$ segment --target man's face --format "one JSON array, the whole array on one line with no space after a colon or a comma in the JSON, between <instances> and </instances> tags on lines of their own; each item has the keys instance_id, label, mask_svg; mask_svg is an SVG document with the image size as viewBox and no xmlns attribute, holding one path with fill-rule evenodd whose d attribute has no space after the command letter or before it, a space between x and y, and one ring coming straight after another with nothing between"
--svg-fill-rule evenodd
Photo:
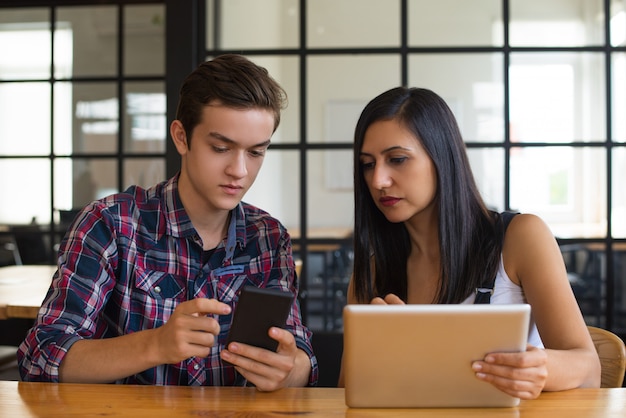
<instances>
[{"instance_id":1,"label":"man's face","mask_svg":"<svg viewBox=\"0 0 626 418\"><path fill-rule=\"evenodd\" d=\"M190 204L203 211L229 211L237 205L254 182L260 169L274 129L274 117L271 111L263 109L236 109L220 105L213 104L204 107L201 122L194 128L189 147L186 141L180 141L175 138L175 142L182 159L181 176L180 180L181 196L186 206ZM177 129L174 121L171 135L179 137L185 133L181 126Z\"/></svg>"}]
</instances>

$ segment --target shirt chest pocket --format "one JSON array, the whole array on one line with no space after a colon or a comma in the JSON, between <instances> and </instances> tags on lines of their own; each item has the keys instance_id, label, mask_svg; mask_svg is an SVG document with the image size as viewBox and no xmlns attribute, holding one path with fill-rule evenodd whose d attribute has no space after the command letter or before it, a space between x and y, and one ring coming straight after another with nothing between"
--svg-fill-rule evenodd
<instances>
[{"instance_id":1,"label":"shirt chest pocket","mask_svg":"<svg viewBox=\"0 0 626 418\"><path fill-rule=\"evenodd\" d=\"M171 274L166 272L156 271L147 271L139 271L136 277L135 286L138 290L145 293L151 297L157 299L180 299L184 296L185 280L181 278L178 278Z\"/></svg>"},{"instance_id":2,"label":"shirt chest pocket","mask_svg":"<svg viewBox=\"0 0 626 418\"><path fill-rule=\"evenodd\" d=\"M132 294L131 308L129 314L129 326L134 331L145 329L154 328L163 325L171 316L177 305L186 299L186 280L175 276L170 273L160 271L148 270L137 270L135 278L135 285Z\"/></svg>"}]
</instances>

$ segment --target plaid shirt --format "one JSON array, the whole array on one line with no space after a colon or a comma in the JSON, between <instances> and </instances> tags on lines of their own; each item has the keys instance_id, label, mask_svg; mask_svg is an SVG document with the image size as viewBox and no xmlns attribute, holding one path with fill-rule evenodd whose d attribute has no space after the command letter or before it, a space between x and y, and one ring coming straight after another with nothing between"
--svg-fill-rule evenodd
<instances>
[{"instance_id":1,"label":"plaid shirt","mask_svg":"<svg viewBox=\"0 0 626 418\"><path fill-rule=\"evenodd\" d=\"M60 246L58 268L35 324L17 351L22 379L34 381L58 381L59 366L69 348L79 339L109 338L161 326L167 321L179 303L194 298L214 298L235 307L240 289L245 285L282 289L297 294L298 289L289 235L279 221L257 208L241 202L232 212L227 238L220 243L205 265L202 261L203 251L200 239L179 199L177 177L146 190L135 187L92 203L79 214ZM224 346L233 314L218 316L221 330L216 343L207 358L189 358L175 365L164 364L121 380L116 383L170 385L242 385L246 382L231 365L222 361L219 354ZM297 297L290 311L286 328L295 335L296 345L309 355L312 367L309 384L314 386L317 381L317 362L311 348L311 333L302 323Z\"/></svg>"}]
</instances>

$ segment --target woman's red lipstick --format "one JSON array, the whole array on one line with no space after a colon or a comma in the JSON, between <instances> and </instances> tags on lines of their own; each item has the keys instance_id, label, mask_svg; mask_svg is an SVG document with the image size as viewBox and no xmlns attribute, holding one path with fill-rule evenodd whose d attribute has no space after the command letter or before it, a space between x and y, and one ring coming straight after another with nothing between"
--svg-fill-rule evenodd
<instances>
[{"instance_id":1,"label":"woman's red lipstick","mask_svg":"<svg viewBox=\"0 0 626 418\"><path fill-rule=\"evenodd\" d=\"M384 206L389 207L394 205L401 200L400 198L392 197L381 197L379 200L380 204Z\"/></svg>"}]
</instances>

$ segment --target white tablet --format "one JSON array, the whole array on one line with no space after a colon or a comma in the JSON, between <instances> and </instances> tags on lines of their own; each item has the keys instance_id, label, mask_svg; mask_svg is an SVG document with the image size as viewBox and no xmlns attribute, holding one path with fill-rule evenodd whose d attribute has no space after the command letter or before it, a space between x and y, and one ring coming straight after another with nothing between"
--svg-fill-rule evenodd
<instances>
[{"instance_id":1,"label":"white tablet","mask_svg":"<svg viewBox=\"0 0 626 418\"><path fill-rule=\"evenodd\" d=\"M347 305L343 310L344 328L344 341L343 362L345 382L345 398L347 406L355 408L482 407L512 407L518 404L519 400L478 379L471 367L472 361L483 359L488 352L520 352L526 349L530 316L530 304L505 305L479 304L460 304L456 305Z\"/></svg>"}]
</instances>

